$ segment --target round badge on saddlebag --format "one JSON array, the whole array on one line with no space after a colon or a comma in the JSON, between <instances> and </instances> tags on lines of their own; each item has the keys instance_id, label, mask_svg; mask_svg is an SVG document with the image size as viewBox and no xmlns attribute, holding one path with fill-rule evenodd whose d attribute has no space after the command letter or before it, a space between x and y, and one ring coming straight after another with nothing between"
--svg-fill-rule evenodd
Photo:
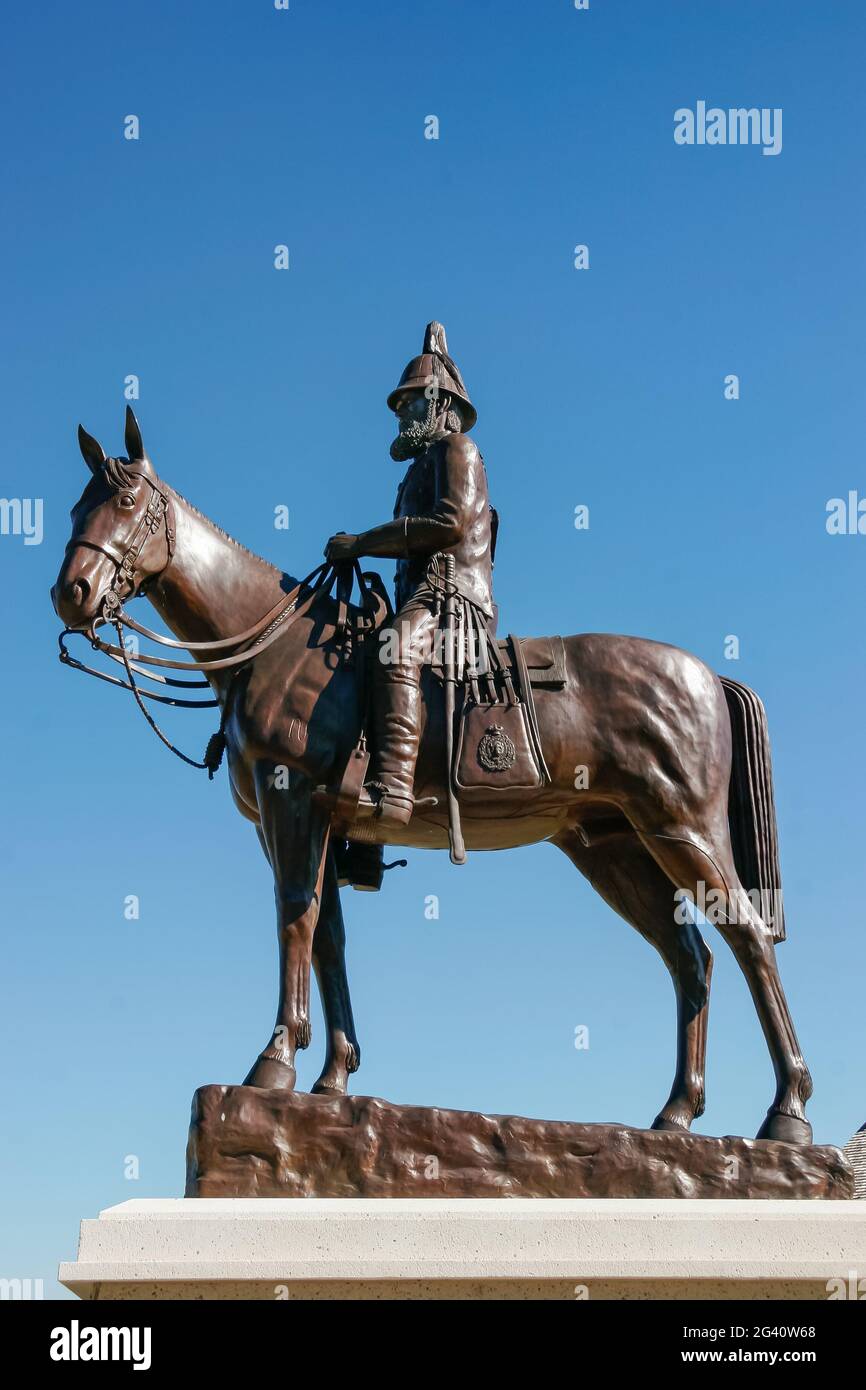
<instances>
[{"instance_id":1,"label":"round badge on saddlebag","mask_svg":"<svg viewBox=\"0 0 866 1390\"><path fill-rule=\"evenodd\" d=\"M511 767L516 759L516 749L512 740L501 726L493 725L485 733L479 741L477 752L478 760L482 767L490 771L504 771Z\"/></svg>"}]
</instances>

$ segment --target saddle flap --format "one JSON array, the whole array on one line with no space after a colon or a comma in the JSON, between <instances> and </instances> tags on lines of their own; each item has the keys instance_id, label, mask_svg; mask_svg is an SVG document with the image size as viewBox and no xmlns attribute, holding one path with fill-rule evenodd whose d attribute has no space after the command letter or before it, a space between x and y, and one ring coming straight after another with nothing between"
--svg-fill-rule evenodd
<instances>
[{"instance_id":1,"label":"saddle flap","mask_svg":"<svg viewBox=\"0 0 866 1390\"><path fill-rule=\"evenodd\" d=\"M566 671L564 645L563 639L557 635L553 637L535 637L518 639L529 675L530 683L534 686L564 686L566 682ZM499 646L507 660L507 642L500 639Z\"/></svg>"}]
</instances>

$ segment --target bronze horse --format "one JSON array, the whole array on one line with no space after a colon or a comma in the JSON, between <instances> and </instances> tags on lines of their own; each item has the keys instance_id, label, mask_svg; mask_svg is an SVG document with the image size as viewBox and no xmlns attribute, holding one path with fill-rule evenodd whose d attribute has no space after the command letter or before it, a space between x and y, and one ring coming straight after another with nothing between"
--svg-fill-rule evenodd
<instances>
[{"instance_id":1,"label":"bronze horse","mask_svg":"<svg viewBox=\"0 0 866 1390\"><path fill-rule=\"evenodd\" d=\"M676 909L675 889L728 904L716 922L746 977L772 1058L777 1091L757 1137L804 1143L812 1140L804 1106L812 1090L776 966L774 934L754 905L755 890L775 889L776 833L766 728L759 700L743 687L720 679L693 655L662 643L615 635L586 634L565 638L567 681L564 690L536 690L537 717L551 784L515 803L482 792L461 808L467 848L494 851L548 840L562 850L615 910L657 948L672 977L677 1001L677 1063L673 1087L653 1127L685 1131L703 1111L707 1016L712 957L696 925ZM314 1091L344 1093L360 1058L345 969L345 938L327 809L312 792L340 772L358 737L361 718L355 675L338 657L336 601L322 593L303 603L301 591L292 622L235 677L232 669L206 670L208 681L221 707L232 794L239 812L254 824L274 875L280 958L279 1002L274 1032L245 1079L249 1086L295 1088L294 1051L310 1044L309 967L317 974L327 1029L327 1056ZM237 544L158 477L144 450L135 417L127 411L126 458L107 459L98 442L80 430L81 451L93 475L72 513L72 536L51 598L68 628L88 631L107 612L106 595L129 598L143 589L181 648L230 647L232 636L254 626L298 586L282 571ZM427 670L417 793L438 803L420 807L402 833L389 832L389 842L425 849L448 848L442 684ZM375 839L375 822L365 822L362 838Z\"/></svg>"}]
</instances>

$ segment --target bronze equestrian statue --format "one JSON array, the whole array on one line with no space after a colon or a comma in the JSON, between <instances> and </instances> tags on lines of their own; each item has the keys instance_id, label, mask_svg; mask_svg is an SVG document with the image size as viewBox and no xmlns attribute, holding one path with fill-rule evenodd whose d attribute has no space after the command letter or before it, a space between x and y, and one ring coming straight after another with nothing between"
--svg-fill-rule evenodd
<instances>
[{"instance_id":1,"label":"bronze equestrian statue","mask_svg":"<svg viewBox=\"0 0 866 1390\"><path fill-rule=\"evenodd\" d=\"M274 875L280 955L279 1000L275 1028L245 1080L249 1086L295 1088L294 1051L310 1044L309 967L316 969L327 1029L327 1056L314 1091L343 1094L359 1060L345 965L337 860L346 843L453 850L456 816L469 850L494 850L547 841L561 849L616 911L657 948L672 977L677 1001L677 1061L673 1087L653 1127L684 1132L703 1111L707 1017L712 957L692 919L676 909L677 890L723 903L715 921L745 974L771 1055L777 1087L758 1137L806 1144L812 1138L804 1107L812 1089L778 973L775 945L785 934L780 917L769 924L758 907L780 889L768 735L762 705L747 687L719 678L694 656L663 643L606 634L523 640L496 637L490 588L491 518L481 457L465 435L476 417L438 325L431 325L425 347L389 400L401 424L395 452L413 458L392 522L358 537L332 537L323 571L300 582L239 546L161 478L147 457L134 416L127 411L126 458L107 458L97 441L80 429L80 447L92 475L72 514L72 536L51 598L62 621L121 664L137 701L190 702L140 690L137 676L185 669L203 674L221 713L220 730L200 765L213 772L224 746L234 803L255 827ZM361 604L348 603L345 576L349 558L363 554L399 556L396 661L388 672L375 661L377 635L395 632L374 577L363 575ZM436 612L450 631L475 632L482 653L426 663ZM121 639L125 626L193 657L129 657ZM143 591L176 638L153 635L129 617L125 604ZM372 774L367 772L365 736L371 727L377 738ZM118 641L109 644L98 634L112 626Z\"/></svg>"}]
</instances>

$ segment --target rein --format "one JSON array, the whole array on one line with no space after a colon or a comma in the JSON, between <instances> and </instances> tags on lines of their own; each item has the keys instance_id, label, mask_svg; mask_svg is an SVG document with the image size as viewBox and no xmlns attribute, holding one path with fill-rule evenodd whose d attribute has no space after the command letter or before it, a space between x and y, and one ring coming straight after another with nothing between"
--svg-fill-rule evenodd
<instances>
[{"instance_id":1,"label":"rein","mask_svg":"<svg viewBox=\"0 0 866 1390\"><path fill-rule=\"evenodd\" d=\"M166 637L130 619L123 608L123 600L144 589L135 582L137 563L148 538L165 525L167 552L166 564L145 583L158 579L173 559L176 534L172 521L169 499L145 473L125 470L149 483L152 495L124 553L108 543L100 544L73 537L66 549L83 546L98 550L115 564L115 573L99 613L88 630L65 628L59 637L59 659L63 664L131 692L146 721L167 748L191 767L208 770L210 781L220 765L226 744L225 729L233 683L241 667L246 666L282 636L289 626L337 583L338 613L336 636L341 641L348 629L348 602L353 576L357 578L363 603L370 594L359 566L320 564L248 629L230 637L209 641L184 641ZM184 708L211 708L220 705L219 699L186 699L140 688L134 675L180 689L208 688L209 680L181 680L146 670L147 666L174 670L204 672L230 669L232 673L225 693L219 730L210 738L203 762L193 759L177 748L159 727L143 701L147 700ZM131 661L122 636L125 627L163 647L207 654L241 646L242 650L214 659L183 661L146 654ZM69 636L87 637L92 647L125 667L126 680L92 668L71 655L64 640ZM98 628L111 623L117 635L117 644L105 642L96 635Z\"/></svg>"},{"instance_id":2,"label":"rein","mask_svg":"<svg viewBox=\"0 0 866 1390\"><path fill-rule=\"evenodd\" d=\"M211 781L221 762L225 747L225 725L229 709L232 685L240 667L248 664L285 632L290 623L308 609L316 599L331 588L338 575L332 566L324 564L313 571L247 632L211 643L190 643L190 649L233 646L257 638L250 647L218 661L184 662L146 655L132 661L123 641L123 627L131 628L161 645L177 648L182 644L143 627L129 618L121 603L109 604L102 618L95 620L88 632L67 628L59 636L59 659L63 664L131 692L144 718L162 743L184 762L197 769L207 769ZM225 694L219 730L210 738L203 761L194 760L171 742L145 705L144 699L183 708L212 708L219 705L219 699L184 699L140 688L134 673L149 680L184 689L209 687L209 681L180 680L143 669L148 665L190 671L234 668ZM112 676L81 662L68 651L65 640L70 635L86 636L92 647L123 665L127 679ZM96 636L96 628L110 622L117 633L117 644L107 643ZM297 599L306 588L308 592L300 605Z\"/></svg>"}]
</instances>

